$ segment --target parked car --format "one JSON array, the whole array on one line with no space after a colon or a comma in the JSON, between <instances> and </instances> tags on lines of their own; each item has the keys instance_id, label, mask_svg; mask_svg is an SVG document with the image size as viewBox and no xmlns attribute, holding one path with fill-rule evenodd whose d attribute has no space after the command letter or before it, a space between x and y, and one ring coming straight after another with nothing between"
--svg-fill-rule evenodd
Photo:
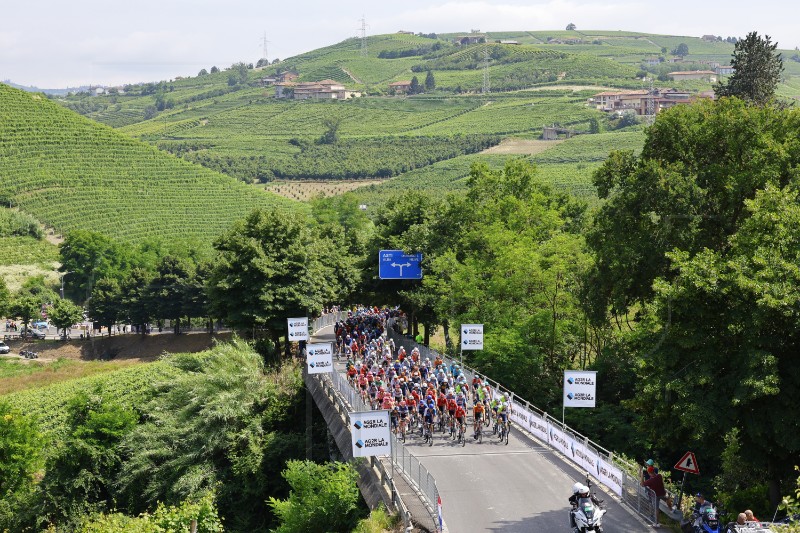
<instances>
[{"instance_id":1,"label":"parked car","mask_svg":"<svg viewBox=\"0 0 800 533\"><path fill-rule=\"evenodd\" d=\"M35 339L46 339L46 331L37 329L28 329L21 332L23 337L29 337Z\"/></svg>"},{"instance_id":2,"label":"parked car","mask_svg":"<svg viewBox=\"0 0 800 533\"><path fill-rule=\"evenodd\" d=\"M6 344L4 342L0 341L0 354L9 354L10 352L10 347Z\"/></svg>"}]
</instances>

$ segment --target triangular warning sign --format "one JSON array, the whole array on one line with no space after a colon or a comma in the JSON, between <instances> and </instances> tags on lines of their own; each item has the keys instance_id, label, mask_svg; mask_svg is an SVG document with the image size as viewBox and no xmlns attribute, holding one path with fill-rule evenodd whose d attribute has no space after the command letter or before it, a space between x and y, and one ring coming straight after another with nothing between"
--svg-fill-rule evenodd
<instances>
[{"instance_id":1,"label":"triangular warning sign","mask_svg":"<svg viewBox=\"0 0 800 533\"><path fill-rule=\"evenodd\" d=\"M695 456L693 452L686 452L682 458L678 462L674 467L674 469L685 472L699 475L699 467Z\"/></svg>"}]
</instances>

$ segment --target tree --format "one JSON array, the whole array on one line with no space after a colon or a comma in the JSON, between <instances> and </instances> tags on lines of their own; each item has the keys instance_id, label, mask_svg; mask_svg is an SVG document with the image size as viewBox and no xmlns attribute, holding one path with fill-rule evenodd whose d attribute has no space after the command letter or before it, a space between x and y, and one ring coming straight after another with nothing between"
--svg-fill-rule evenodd
<instances>
[{"instance_id":1,"label":"tree","mask_svg":"<svg viewBox=\"0 0 800 533\"><path fill-rule=\"evenodd\" d=\"M208 71L204 68L199 71L198 76L204 76L208 74Z\"/></svg>"},{"instance_id":2,"label":"tree","mask_svg":"<svg viewBox=\"0 0 800 533\"><path fill-rule=\"evenodd\" d=\"M336 293L336 281L334 269L323 263L316 252L317 240L304 216L276 209L271 211L255 210L215 241L214 246L219 255L209 282L209 296L215 316L223 318L231 325L244 333L252 334L264 330L270 335L276 346L280 346L280 339L286 329L286 317L314 315L329 301L328 297Z\"/></svg>"},{"instance_id":3,"label":"tree","mask_svg":"<svg viewBox=\"0 0 800 533\"><path fill-rule=\"evenodd\" d=\"M92 291L90 299L87 302L87 314L92 321L99 323L100 326L105 326L110 333L113 327L117 322L123 310L122 297L119 284L114 278L102 278L95 285Z\"/></svg>"},{"instance_id":4,"label":"tree","mask_svg":"<svg viewBox=\"0 0 800 533\"><path fill-rule=\"evenodd\" d=\"M317 144L329 145L336 144L339 139L339 130L341 123L341 119L337 117L335 118L327 118L323 120L323 125L325 126L326 130L321 137L317 140Z\"/></svg>"},{"instance_id":5,"label":"tree","mask_svg":"<svg viewBox=\"0 0 800 533\"><path fill-rule=\"evenodd\" d=\"M4 316L10 307L12 298L11 299L11 294L7 286L4 278L0 275L0 316Z\"/></svg>"},{"instance_id":6,"label":"tree","mask_svg":"<svg viewBox=\"0 0 800 533\"><path fill-rule=\"evenodd\" d=\"M48 522L74 526L89 513L108 510L113 504L114 484L124 461L120 444L122 440L137 424L138 416L135 412L105 398L99 394L78 393L67 403L69 426L65 438L59 440L49 454L44 477L41 482L42 501L39 516L46 517Z\"/></svg>"},{"instance_id":7,"label":"tree","mask_svg":"<svg viewBox=\"0 0 800 533\"><path fill-rule=\"evenodd\" d=\"M433 92L436 88L436 84L433 72L430 70L428 70L425 81L425 91L429 92Z\"/></svg>"},{"instance_id":8,"label":"tree","mask_svg":"<svg viewBox=\"0 0 800 533\"><path fill-rule=\"evenodd\" d=\"M43 437L40 433L34 419L14 409L7 403L0 401L0 528L4 531L19 531L34 530L27 527L32 517L31 507L35 497L35 476L39 474L44 463L42 441Z\"/></svg>"},{"instance_id":9,"label":"tree","mask_svg":"<svg viewBox=\"0 0 800 533\"><path fill-rule=\"evenodd\" d=\"M137 326L142 334L147 333L147 327L154 315L154 310L150 296L149 285L153 275L148 271L142 268L135 268L126 276L121 284L120 295L121 295L122 311L121 316L127 319L132 325Z\"/></svg>"},{"instance_id":10,"label":"tree","mask_svg":"<svg viewBox=\"0 0 800 533\"><path fill-rule=\"evenodd\" d=\"M279 500L271 496L268 502L282 523L275 533L322 533L330 531L351 531L359 518L358 502L360 497L356 483L359 474L353 467L345 463L332 463L321 465L308 461L290 461L282 474L293 490L287 500Z\"/></svg>"},{"instance_id":11,"label":"tree","mask_svg":"<svg viewBox=\"0 0 800 533\"><path fill-rule=\"evenodd\" d=\"M108 237L100 233L83 230L73 230L59 246L61 265L60 271L64 273L69 272L65 289L65 294L77 301L84 301L89 298L95 281L103 277L118 277L128 269L130 265L129 260L122 248Z\"/></svg>"},{"instance_id":12,"label":"tree","mask_svg":"<svg viewBox=\"0 0 800 533\"><path fill-rule=\"evenodd\" d=\"M597 306L597 321L606 323L608 310L615 316L624 316L631 305L644 303L651 298L653 281L660 276L669 280L673 276L666 253L675 247L693 254L705 248L716 250L727 246L727 241L747 214L743 203L769 182L783 187L789 182L792 169L800 156L787 147L793 142L790 133L800 125L800 114L767 108L751 108L738 99L723 99L717 102L703 102L660 113L646 134L645 145L640 157L628 152L613 152L593 177L600 198L608 200L599 209L593 226L587 234L587 242L597 258L590 284L598 292L592 300Z\"/></svg>"},{"instance_id":13,"label":"tree","mask_svg":"<svg viewBox=\"0 0 800 533\"><path fill-rule=\"evenodd\" d=\"M409 93L413 95L415 94L419 94L422 90L418 79L416 76L413 76L411 82Z\"/></svg>"},{"instance_id":14,"label":"tree","mask_svg":"<svg viewBox=\"0 0 800 533\"><path fill-rule=\"evenodd\" d=\"M41 313L42 303L36 297L29 295L19 296L13 300L10 309L11 316L19 318L26 330L33 320L41 318Z\"/></svg>"},{"instance_id":15,"label":"tree","mask_svg":"<svg viewBox=\"0 0 800 533\"><path fill-rule=\"evenodd\" d=\"M180 333L180 321L184 313L184 303L186 299L187 289L186 285L193 276L191 265L177 257L169 255L163 258L156 269L156 275L151 281L149 287L149 299L153 307L153 311L158 318L167 318L173 321L173 327L176 334Z\"/></svg>"},{"instance_id":16,"label":"tree","mask_svg":"<svg viewBox=\"0 0 800 533\"><path fill-rule=\"evenodd\" d=\"M574 23L570 23L566 26L566 30L568 31L572 31L576 30L576 26Z\"/></svg>"},{"instance_id":17,"label":"tree","mask_svg":"<svg viewBox=\"0 0 800 533\"><path fill-rule=\"evenodd\" d=\"M684 43L680 43L676 48L672 50L672 54L677 56L684 57L688 55L689 54L689 50L688 45Z\"/></svg>"},{"instance_id":18,"label":"tree","mask_svg":"<svg viewBox=\"0 0 800 533\"><path fill-rule=\"evenodd\" d=\"M212 66L210 70L211 75L212 74L217 73L221 70L218 67L214 66Z\"/></svg>"},{"instance_id":19,"label":"tree","mask_svg":"<svg viewBox=\"0 0 800 533\"><path fill-rule=\"evenodd\" d=\"M149 120L153 118L157 115L157 110L155 106L151 105L144 107L143 116L144 120Z\"/></svg>"},{"instance_id":20,"label":"tree","mask_svg":"<svg viewBox=\"0 0 800 533\"><path fill-rule=\"evenodd\" d=\"M72 326L80 322L83 318L83 311L82 307L76 305L70 301L65 299L57 299L49 309L48 314L49 319L58 329L62 329L65 338L67 335L67 330Z\"/></svg>"},{"instance_id":21,"label":"tree","mask_svg":"<svg viewBox=\"0 0 800 533\"><path fill-rule=\"evenodd\" d=\"M662 55L666 55L667 53L667 47L662 47L661 49L661 53Z\"/></svg>"},{"instance_id":22,"label":"tree","mask_svg":"<svg viewBox=\"0 0 800 533\"><path fill-rule=\"evenodd\" d=\"M770 36L761 37L755 32L750 32L745 39L736 42L731 62L734 72L724 83L720 82L714 87L718 96L737 97L756 105L765 105L774 99L777 87L781 80L781 76L784 69L783 61L780 53L776 53L778 43L772 43Z\"/></svg>"}]
</instances>

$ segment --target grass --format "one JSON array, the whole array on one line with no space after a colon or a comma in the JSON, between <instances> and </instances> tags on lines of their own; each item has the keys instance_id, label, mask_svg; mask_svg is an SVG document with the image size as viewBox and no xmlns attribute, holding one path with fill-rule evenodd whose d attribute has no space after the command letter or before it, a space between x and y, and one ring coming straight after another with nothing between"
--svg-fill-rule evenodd
<instances>
[{"instance_id":1,"label":"grass","mask_svg":"<svg viewBox=\"0 0 800 533\"><path fill-rule=\"evenodd\" d=\"M57 261L59 257L57 247L45 240L41 240L30 237L0 237L0 267L18 265L43 265L52 266L52 262Z\"/></svg>"},{"instance_id":2,"label":"grass","mask_svg":"<svg viewBox=\"0 0 800 533\"><path fill-rule=\"evenodd\" d=\"M14 392L38 388L65 381L111 372L143 363L135 361L78 361L70 359L59 359L53 362L24 361L17 359L9 359L5 356L0 356L0 396Z\"/></svg>"}]
</instances>

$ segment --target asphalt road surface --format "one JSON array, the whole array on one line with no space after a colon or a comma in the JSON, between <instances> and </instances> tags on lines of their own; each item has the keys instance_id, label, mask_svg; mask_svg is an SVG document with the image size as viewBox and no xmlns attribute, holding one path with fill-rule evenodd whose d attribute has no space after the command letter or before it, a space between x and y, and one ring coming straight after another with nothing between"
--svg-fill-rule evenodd
<instances>
[{"instance_id":1,"label":"asphalt road surface","mask_svg":"<svg viewBox=\"0 0 800 533\"><path fill-rule=\"evenodd\" d=\"M560 458L547 447L513 429L507 445L491 435L491 426L480 444L473 441L470 418L466 445L462 447L445 434L437 432L432 446L425 444L417 431L407 437L406 445L435 478L442 502L444 520L450 533L496 532L513 533L534 533L569 532L569 498L573 483L585 480L585 476ZM636 518L610 495L598 490L598 498L605 500L604 506L608 511L604 518L604 530L608 533L638 533L652 530ZM333 342L333 336L328 327L315 337L316 342Z\"/></svg>"}]
</instances>

